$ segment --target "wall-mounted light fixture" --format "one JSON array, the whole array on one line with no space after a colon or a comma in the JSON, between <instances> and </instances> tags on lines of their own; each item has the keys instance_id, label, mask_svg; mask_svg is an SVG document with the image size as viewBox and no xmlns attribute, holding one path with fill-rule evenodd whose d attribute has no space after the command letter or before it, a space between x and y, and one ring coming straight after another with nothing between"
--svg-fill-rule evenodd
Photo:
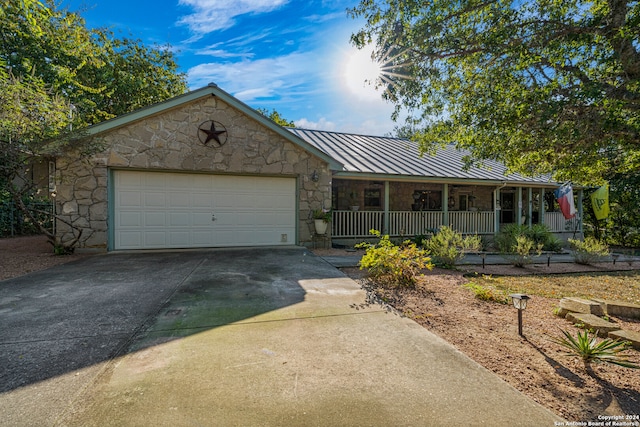
<instances>
[{"instance_id":1,"label":"wall-mounted light fixture","mask_svg":"<svg viewBox=\"0 0 640 427\"><path fill-rule=\"evenodd\" d=\"M313 182L318 182L319 180L319 175L317 171L318 170L314 170L310 177Z\"/></svg>"}]
</instances>

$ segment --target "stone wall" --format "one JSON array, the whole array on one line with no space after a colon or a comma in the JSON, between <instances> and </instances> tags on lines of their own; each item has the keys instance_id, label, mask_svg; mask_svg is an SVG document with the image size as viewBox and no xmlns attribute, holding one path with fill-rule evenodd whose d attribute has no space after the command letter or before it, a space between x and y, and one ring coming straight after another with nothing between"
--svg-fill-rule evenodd
<instances>
[{"instance_id":1,"label":"stone wall","mask_svg":"<svg viewBox=\"0 0 640 427\"><path fill-rule=\"evenodd\" d=\"M103 133L97 137L106 149L88 159L64 158L56 161L56 211L83 232L78 247L107 249L109 211L107 185L110 168L167 171L184 171L297 177L299 190L298 235L299 243L310 242L313 229L310 211L331 205L331 176L327 163L311 154L214 96L210 96ZM225 125L228 133L227 143L218 149L200 144L197 133L199 124L212 119ZM66 242L73 238L72 229L58 220L57 231ZM314 183L309 176L316 170L320 179Z\"/></svg>"}]
</instances>

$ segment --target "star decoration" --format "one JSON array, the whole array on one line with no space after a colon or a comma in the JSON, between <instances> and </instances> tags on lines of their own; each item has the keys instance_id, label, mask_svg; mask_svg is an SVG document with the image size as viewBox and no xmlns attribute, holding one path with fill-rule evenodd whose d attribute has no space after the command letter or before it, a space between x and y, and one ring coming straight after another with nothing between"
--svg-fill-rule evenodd
<instances>
[{"instance_id":1,"label":"star decoration","mask_svg":"<svg viewBox=\"0 0 640 427\"><path fill-rule=\"evenodd\" d=\"M217 122L211 120L204 122L200 125L198 129L199 131L198 135L201 142L205 145L212 141L216 142L218 147L222 145L226 142L226 134L227 132L223 125ZM224 139L222 140L221 138L224 134ZM216 129L216 123L219 125Z\"/></svg>"}]
</instances>

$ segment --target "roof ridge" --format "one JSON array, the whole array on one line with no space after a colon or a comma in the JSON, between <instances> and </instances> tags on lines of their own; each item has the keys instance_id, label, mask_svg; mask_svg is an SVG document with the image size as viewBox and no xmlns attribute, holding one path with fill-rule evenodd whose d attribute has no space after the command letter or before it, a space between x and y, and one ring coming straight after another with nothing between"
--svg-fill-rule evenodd
<instances>
[{"instance_id":1,"label":"roof ridge","mask_svg":"<svg viewBox=\"0 0 640 427\"><path fill-rule=\"evenodd\" d=\"M409 139L405 138L401 138L390 136L385 136L366 134L351 132L331 131L318 129L314 129L295 127L284 127L288 130L298 130L312 132L325 133L347 135L358 136L362 137L375 138L380 138L391 139L401 141L409 141L414 142Z\"/></svg>"}]
</instances>

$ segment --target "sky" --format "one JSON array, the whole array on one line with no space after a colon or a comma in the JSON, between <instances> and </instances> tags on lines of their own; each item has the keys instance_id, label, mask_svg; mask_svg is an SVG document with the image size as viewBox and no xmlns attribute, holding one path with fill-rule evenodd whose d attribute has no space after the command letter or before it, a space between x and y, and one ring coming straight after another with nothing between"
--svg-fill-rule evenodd
<instances>
[{"instance_id":1,"label":"sky","mask_svg":"<svg viewBox=\"0 0 640 427\"><path fill-rule=\"evenodd\" d=\"M367 83L375 78L378 69L370 60L370 53L356 50L348 40L364 23L348 17L346 10L357 5L356 0L64 0L61 6L81 14L89 28L108 28L119 37L131 37L142 40L146 44L170 45L182 72L186 74L189 90L198 89L212 82L253 108L275 109L281 116L302 128L374 135L390 134L396 124L390 119L394 107L382 99L380 93Z\"/></svg>"}]
</instances>

